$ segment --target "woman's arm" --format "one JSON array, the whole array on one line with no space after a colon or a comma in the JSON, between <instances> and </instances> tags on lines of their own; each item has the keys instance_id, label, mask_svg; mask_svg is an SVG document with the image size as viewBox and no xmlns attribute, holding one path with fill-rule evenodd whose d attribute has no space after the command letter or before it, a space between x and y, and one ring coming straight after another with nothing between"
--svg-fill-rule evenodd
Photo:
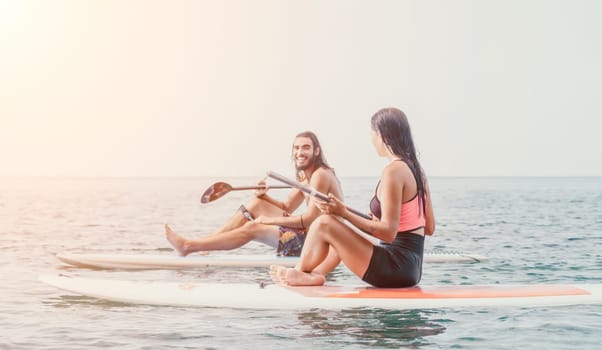
<instances>
[{"instance_id":1,"label":"woman's arm","mask_svg":"<svg viewBox=\"0 0 602 350\"><path fill-rule=\"evenodd\" d=\"M344 218L359 229L378 238L383 241L388 242L392 242L397 234L397 228L399 224L399 220L404 184L404 176L405 172L403 166L407 167L406 163L394 162L389 165L385 168L381 177L381 182L379 190L380 194L381 210L382 215L380 220L370 220L362 218L348 211L338 199L331 200L332 203L336 202L336 204L323 203L322 205L329 205L332 207L331 212Z\"/></svg>"}]
</instances>

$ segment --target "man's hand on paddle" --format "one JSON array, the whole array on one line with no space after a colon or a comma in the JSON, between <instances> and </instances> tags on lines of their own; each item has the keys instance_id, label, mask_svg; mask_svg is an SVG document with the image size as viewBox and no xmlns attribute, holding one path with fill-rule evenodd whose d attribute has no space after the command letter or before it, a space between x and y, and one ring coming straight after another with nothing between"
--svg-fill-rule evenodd
<instances>
[{"instance_id":1,"label":"man's hand on paddle","mask_svg":"<svg viewBox=\"0 0 602 350\"><path fill-rule=\"evenodd\" d=\"M256 186L263 186L263 188L255 190L255 195L256 197L260 197L264 195L269 191L269 187L266 182L266 179L264 178L255 183L258 185Z\"/></svg>"}]
</instances>

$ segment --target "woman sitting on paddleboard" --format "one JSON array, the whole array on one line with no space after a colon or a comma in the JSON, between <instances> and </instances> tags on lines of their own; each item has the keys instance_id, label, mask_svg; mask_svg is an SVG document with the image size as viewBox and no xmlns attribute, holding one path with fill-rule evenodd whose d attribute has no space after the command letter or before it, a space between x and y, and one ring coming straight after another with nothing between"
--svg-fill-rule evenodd
<instances>
[{"instance_id":1,"label":"woman sitting on paddleboard","mask_svg":"<svg viewBox=\"0 0 602 350\"><path fill-rule=\"evenodd\" d=\"M322 285L325 281L325 275L315 270L327 256L331 245L348 268L368 283L377 287L405 287L417 284L421 277L425 234L432 235L435 229L435 222L426 177L417 159L410 128L407 118L401 110L394 108L386 108L377 112L371 119L372 141L379 156L387 157L389 161L383 171L370 205L372 220L366 219L352 213L331 193L329 202L315 202L323 214L311 224L301 255L301 260L295 268L288 268L277 266L272 267L271 274L276 281L292 285ZM341 217L360 230L381 240L380 245L375 245L343 222Z\"/></svg>"}]
</instances>

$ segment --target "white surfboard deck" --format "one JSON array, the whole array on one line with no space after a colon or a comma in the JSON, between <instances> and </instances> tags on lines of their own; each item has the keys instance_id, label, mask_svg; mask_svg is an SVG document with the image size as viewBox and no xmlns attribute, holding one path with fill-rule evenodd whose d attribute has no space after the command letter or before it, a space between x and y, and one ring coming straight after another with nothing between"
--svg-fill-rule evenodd
<instances>
[{"instance_id":1,"label":"white surfboard deck","mask_svg":"<svg viewBox=\"0 0 602 350\"><path fill-rule=\"evenodd\" d=\"M59 253L56 257L63 262L72 266L81 267L107 269L177 269L196 268L213 266L230 267L263 267L272 265L293 266L299 261L299 257L282 257L267 254L255 255L233 255L217 254L201 255L195 254L184 257L173 254L169 255L155 254L93 254ZM451 252L425 252L424 257L424 263L471 263L484 261L488 258L479 254Z\"/></svg>"},{"instance_id":2,"label":"white surfboard deck","mask_svg":"<svg viewBox=\"0 0 602 350\"><path fill-rule=\"evenodd\" d=\"M267 285L235 283L189 283L167 282L137 282L133 281L74 277L58 275L42 275L38 278L43 282L63 290L86 296L123 303L172 306L256 309L289 309L293 310L310 309L382 308L387 309L420 309L458 307L516 306L529 307L586 304L602 304L602 284L580 285L556 284L542 285L460 285L424 286L394 289L384 289L362 286L341 286L291 287L272 284Z\"/></svg>"}]
</instances>

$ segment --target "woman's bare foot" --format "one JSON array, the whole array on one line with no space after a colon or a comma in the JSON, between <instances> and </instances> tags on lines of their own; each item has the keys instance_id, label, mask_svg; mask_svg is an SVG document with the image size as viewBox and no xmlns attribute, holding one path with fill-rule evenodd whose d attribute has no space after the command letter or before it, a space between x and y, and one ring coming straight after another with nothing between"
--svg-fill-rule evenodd
<instances>
[{"instance_id":1,"label":"woman's bare foot","mask_svg":"<svg viewBox=\"0 0 602 350\"><path fill-rule=\"evenodd\" d=\"M278 284L283 285L287 284L285 280L284 279L286 271L286 267L281 266L277 265L270 265L270 269L269 273L271 278L274 283Z\"/></svg>"},{"instance_id":2,"label":"woman's bare foot","mask_svg":"<svg viewBox=\"0 0 602 350\"><path fill-rule=\"evenodd\" d=\"M185 256L190 253L187 248L188 244L187 245L187 240L183 237L174 232L166 223L165 228L166 237L169 242L173 247L181 256Z\"/></svg>"},{"instance_id":3,"label":"woman's bare foot","mask_svg":"<svg viewBox=\"0 0 602 350\"><path fill-rule=\"evenodd\" d=\"M308 273L300 271L294 268L285 268L283 272L281 270L280 274L284 273L284 276L282 277L286 284L293 286L322 286L325 282L325 277L318 273L314 272Z\"/></svg>"}]
</instances>

